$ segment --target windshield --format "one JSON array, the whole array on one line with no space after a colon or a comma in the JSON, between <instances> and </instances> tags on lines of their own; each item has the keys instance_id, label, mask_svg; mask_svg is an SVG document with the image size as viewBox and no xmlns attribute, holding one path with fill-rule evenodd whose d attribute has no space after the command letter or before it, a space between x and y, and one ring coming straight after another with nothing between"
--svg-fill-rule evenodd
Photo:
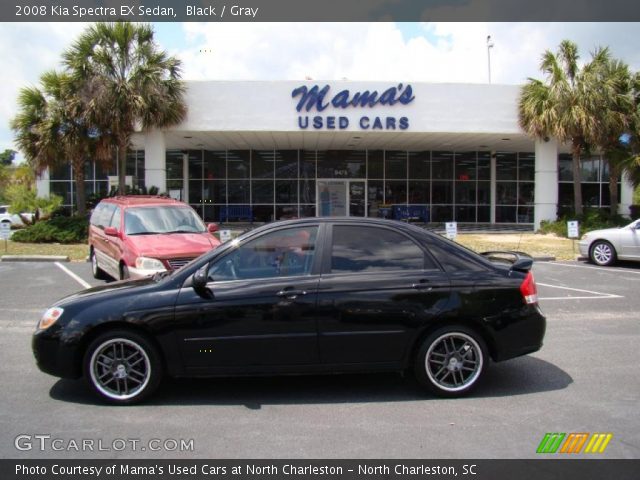
<instances>
[{"instance_id":1,"label":"windshield","mask_svg":"<svg viewBox=\"0 0 640 480\"><path fill-rule=\"evenodd\" d=\"M168 206L155 206L151 207L140 207L130 208L125 211L125 234L130 235L156 234L179 233L202 233L206 231L206 227L198 215L190 207Z\"/></svg>"}]
</instances>

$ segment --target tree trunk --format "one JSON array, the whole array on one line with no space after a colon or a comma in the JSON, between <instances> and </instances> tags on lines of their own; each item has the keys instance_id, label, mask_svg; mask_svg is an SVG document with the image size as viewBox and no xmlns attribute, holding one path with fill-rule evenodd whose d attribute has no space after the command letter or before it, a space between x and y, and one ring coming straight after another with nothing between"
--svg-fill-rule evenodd
<instances>
[{"instance_id":1,"label":"tree trunk","mask_svg":"<svg viewBox=\"0 0 640 480\"><path fill-rule=\"evenodd\" d=\"M119 195L126 195L126 168L127 146L126 140L121 139L118 143L118 167L119 178L118 191Z\"/></svg>"},{"instance_id":2,"label":"tree trunk","mask_svg":"<svg viewBox=\"0 0 640 480\"><path fill-rule=\"evenodd\" d=\"M74 178L75 182L75 195L77 215L82 217L86 216L86 206L85 183L84 161L76 161L73 165Z\"/></svg>"},{"instance_id":3,"label":"tree trunk","mask_svg":"<svg viewBox=\"0 0 640 480\"><path fill-rule=\"evenodd\" d=\"M617 167L611 162L609 162L610 176L609 182L610 204L610 213L612 217L618 214L618 210L618 184L620 173Z\"/></svg>"},{"instance_id":4,"label":"tree trunk","mask_svg":"<svg viewBox=\"0 0 640 480\"><path fill-rule=\"evenodd\" d=\"M576 216L582 216L583 214L581 179L581 166L580 162L581 146L581 142L574 139L573 143L572 154L573 177L574 191L574 209Z\"/></svg>"}]
</instances>

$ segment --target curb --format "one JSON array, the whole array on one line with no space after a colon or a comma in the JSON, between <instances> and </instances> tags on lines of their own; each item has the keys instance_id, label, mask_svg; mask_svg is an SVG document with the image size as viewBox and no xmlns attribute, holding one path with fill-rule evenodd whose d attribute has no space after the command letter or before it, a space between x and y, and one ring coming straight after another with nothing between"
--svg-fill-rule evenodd
<instances>
[{"instance_id":1,"label":"curb","mask_svg":"<svg viewBox=\"0 0 640 480\"><path fill-rule=\"evenodd\" d=\"M534 262L547 262L556 261L556 257L552 256L536 256L534 257L533 258Z\"/></svg>"},{"instance_id":2,"label":"curb","mask_svg":"<svg viewBox=\"0 0 640 480\"><path fill-rule=\"evenodd\" d=\"M0 257L0 261L5 262L69 262L70 258L67 256L39 255L3 255Z\"/></svg>"}]
</instances>

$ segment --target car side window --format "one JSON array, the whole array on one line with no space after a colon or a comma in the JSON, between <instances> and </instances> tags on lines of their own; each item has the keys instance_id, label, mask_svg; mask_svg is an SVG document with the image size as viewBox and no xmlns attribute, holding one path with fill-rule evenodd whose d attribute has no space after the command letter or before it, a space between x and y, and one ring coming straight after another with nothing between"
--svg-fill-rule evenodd
<instances>
[{"instance_id":1,"label":"car side window","mask_svg":"<svg viewBox=\"0 0 640 480\"><path fill-rule=\"evenodd\" d=\"M114 211L111 219L110 226L116 228L119 232L121 228L121 211L119 207L116 207Z\"/></svg>"},{"instance_id":2,"label":"car side window","mask_svg":"<svg viewBox=\"0 0 640 480\"><path fill-rule=\"evenodd\" d=\"M99 204L95 209L91 217L90 222L93 225L103 229L110 225L113 213L117 206L107 203Z\"/></svg>"},{"instance_id":3,"label":"car side window","mask_svg":"<svg viewBox=\"0 0 640 480\"><path fill-rule=\"evenodd\" d=\"M364 226L336 225L333 229L333 240L331 260L331 273L370 272L428 269L437 268L424 254L423 250L414 242L402 234L385 228L370 227Z\"/></svg>"},{"instance_id":4,"label":"car side window","mask_svg":"<svg viewBox=\"0 0 640 480\"><path fill-rule=\"evenodd\" d=\"M245 243L233 251L212 263L208 273L209 281L219 282L224 281L282 277L310 275L316 251L317 226L306 226L275 231L261 236Z\"/></svg>"}]
</instances>

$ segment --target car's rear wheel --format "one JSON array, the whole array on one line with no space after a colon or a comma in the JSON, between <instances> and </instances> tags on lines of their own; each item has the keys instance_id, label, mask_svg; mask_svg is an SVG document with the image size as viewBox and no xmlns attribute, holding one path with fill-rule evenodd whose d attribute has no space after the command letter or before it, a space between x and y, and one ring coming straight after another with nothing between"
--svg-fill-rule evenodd
<instances>
[{"instance_id":1,"label":"car's rear wheel","mask_svg":"<svg viewBox=\"0 0 640 480\"><path fill-rule=\"evenodd\" d=\"M438 329L430 334L425 340L419 350L415 362L415 374L419 383L438 396L447 397L456 397L468 394L475 388L482 376L488 361L487 348L481 336L471 329L463 326L446 326Z\"/></svg>"},{"instance_id":2,"label":"car's rear wheel","mask_svg":"<svg viewBox=\"0 0 640 480\"><path fill-rule=\"evenodd\" d=\"M137 403L145 399L157 389L162 377L162 365L158 351L154 345L146 337L135 332L124 330L115 330L101 334L89 345L84 358L84 375L92 390L109 403L125 405Z\"/></svg>"},{"instance_id":3,"label":"car's rear wheel","mask_svg":"<svg viewBox=\"0 0 640 480\"><path fill-rule=\"evenodd\" d=\"M107 277L106 273L99 267L98 262L97 256L94 249L92 247L90 254L90 258L93 277L104 281Z\"/></svg>"},{"instance_id":4,"label":"car's rear wheel","mask_svg":"<svg viewBox=\"0 0 640 480\"><path fill-rule=\"evenodd\" d=\"M592 262L598 265L603 266L608 266L614 263L616 259L616 254L615 249L609 242L602 240L597 240L592 246L590 252L590 258Z\"/></svg>"}]
</instances>

